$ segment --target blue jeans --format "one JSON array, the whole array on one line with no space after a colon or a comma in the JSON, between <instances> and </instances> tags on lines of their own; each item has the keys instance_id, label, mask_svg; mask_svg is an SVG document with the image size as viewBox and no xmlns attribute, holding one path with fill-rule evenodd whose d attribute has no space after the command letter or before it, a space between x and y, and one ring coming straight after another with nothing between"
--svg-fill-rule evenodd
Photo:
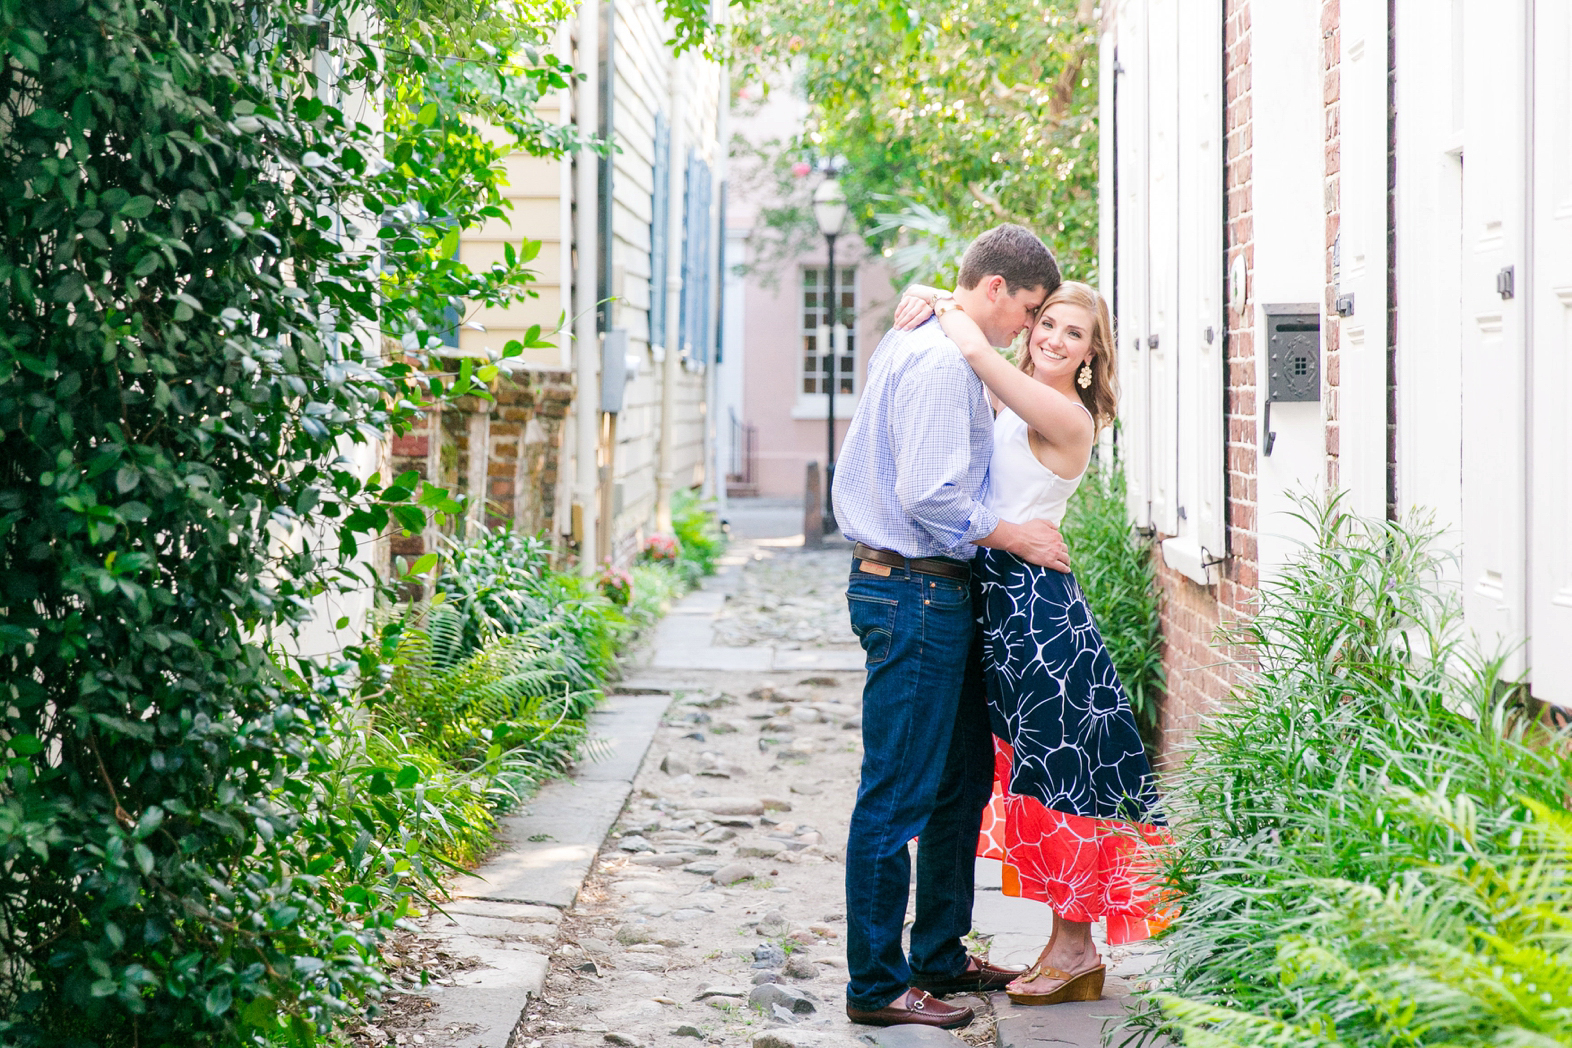
<instances>
[{"instance_id":1,"label":"blue jeans","mask_svg":"<svg viewBox=\"0 0 1572 1048\"><path fill-rule=\"evenodd\" d=\"M888 578L859 571L854 560L848 591L851 624L866 653L867 675L863 696L864 763L846 851L848 1006L869 1011L885 1007L907 990L913 972L934 978L958 974L968 961L961 939L971 930L976 848L983 812L991 795L993 759L972 584L893 567ZM901 942L911 877L908 843L918 836L916 907L909 964Z\"/></svg>"}]
</instances>

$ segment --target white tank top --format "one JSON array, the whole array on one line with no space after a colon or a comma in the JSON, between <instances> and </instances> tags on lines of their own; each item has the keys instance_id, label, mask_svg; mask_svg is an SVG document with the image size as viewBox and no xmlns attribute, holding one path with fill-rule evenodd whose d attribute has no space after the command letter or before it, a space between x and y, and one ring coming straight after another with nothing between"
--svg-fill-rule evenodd
<instances>
[{"instance_id":1,"label":"white tank top","mask_svg":"<svg viewBox=\"0 0 1572 1048\"><path fill-rule=\"evenodd\" d=\"M995 420L993 446L986 503L1001 519L1016 523L1034 519L1047 519L1057 526L1061 523L1069 499L1078 487L1084 473L1074 478L1062 478L1046 466L1034 455L1029 442L1029 426L1009 408L1001 408Z\"/></svg>"}]
</instances>

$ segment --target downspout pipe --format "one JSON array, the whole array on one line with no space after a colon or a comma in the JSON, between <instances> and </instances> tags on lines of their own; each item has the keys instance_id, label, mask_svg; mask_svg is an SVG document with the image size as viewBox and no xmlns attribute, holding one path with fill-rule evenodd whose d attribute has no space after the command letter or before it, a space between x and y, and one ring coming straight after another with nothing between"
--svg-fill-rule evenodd
<instances>
[{"instance_id":1,"label":"downspout pipe","mask_svg":"<svg viewBox=\"0 0 1572 1048\"><path fill-rule=\"evenodd\" d=\"M727 498L722 441L731 435L723 428L719 407L721 399L721 370L724 360L725 318L724 314L727 231L725 227L726 212L730 125L730 83L729 66L722 62L719 67L717 130L715 216L712 248L714 261L715 285L712 302L705 304L714 316L713 336L705 422L710 435L706 476L719 514L723 519L727 510ZM722 5L719 10L719 21L724 22L725 9Z\"/></svg>"},{"instance_id":2,"label":"downspout pipe","mask_svg":"<svg viewBox=\"0 0 1572 1048\"><path fill-rule=\"evenodd\" d=\"M677 402L676 391L681 375L681 337L682 251L684 240L684 201L686 193L687 109L688 75L691 60L681 55L672 63L670 89L671 100L670 149L667 208L667 287L656 291L667 295L664 357L662 361L661 408L657 466L656 531L670 535L673 531L671 502L675 486L675 439Z\"/></svg>"},{"instance_id":3,"label":"downspout pipe","mask_svg":"<svg viewBox=\"0 0 1572 1048\"><path fill-rule=\"evenodd\" d=\"M577 160L574 240L577 253L574 308L576 390L575 421L576 446L575 499L580 515L579 570L587 578L596 572L600 406L598 366L600 353L597 318L599 155L590 144L598 135L600 118L596 67L599 48L599 0L581 0L578 23L578 70L589 72L579 80L575 124L582 143Z\"/></svg>"}]
</instances>

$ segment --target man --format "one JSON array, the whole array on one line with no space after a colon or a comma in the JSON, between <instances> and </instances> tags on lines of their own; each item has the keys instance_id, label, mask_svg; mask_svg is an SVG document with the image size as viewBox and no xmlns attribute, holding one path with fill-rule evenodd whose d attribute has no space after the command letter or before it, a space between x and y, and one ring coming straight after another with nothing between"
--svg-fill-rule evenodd
<instances>
[{"instance_id":1,"label":"man","mask_svg":"<svg viewBox=\"0 0 1572 1048\"><path fill-rule=\"evenodd\" d=\"M856 543L848 592L852 626L866 652L863 722L864 758L846 854L848 949L847 1015L855 1022L877 1025L912 1023L951 1028L969 1024L974 1013L930 995L999 989L1019 974L967 955L960 940L971 930L975 852L983 812L991 793L993 761L969 566L978 545L1004 549L1038 565L1068 570L1068 552L1056 528L1046 521L1002 522L982 502L992 448L993 415L985 389L936 320L911 331L890 331L878 346L837 467L832 500L841 531ZM955 299L995 346L1006 347L1032 320L1061 277L1052 254L1036 236L1020 226L1004 225L980 235L963 257ZM919 836L916 908L909 963L901 944L910 882L909 841Z\"/></svg>"}]
</instances>

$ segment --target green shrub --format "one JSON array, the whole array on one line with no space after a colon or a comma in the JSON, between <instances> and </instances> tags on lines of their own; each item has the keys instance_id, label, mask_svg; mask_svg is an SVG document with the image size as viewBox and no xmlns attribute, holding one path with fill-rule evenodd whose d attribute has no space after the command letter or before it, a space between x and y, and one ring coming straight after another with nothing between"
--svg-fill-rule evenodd
<instances>
[{"instance_id":1,"label":"green shrub","mask_svg":"<svg viewBox=\"0 0 1572 1048\"><path fill-rule=\"evenodd\" d=\"M384 675L387 683L367 697L376 725L408 734L441 759L472 769L506 755L514 764L509 776L522 788L567 766L584 734L584 719L600 697L598 667L574 660L572 646L562 645L549 620L510 634L488 637L472 651L462 641L463 614L446 602L413 610L383 629L383 650L391 649Z\"/></svg>"},{"instance_id":2,"label":"green shrub","mask_svg":"<svg viewBox=\"0 0 1572 1048\"><path fill-rule=\"evenodd\" d=\"M672 495L673 528L679 545L679 566L691 584L696 584L698 578L713 574L719 559L725 552L727 542L711 506L691 489L680 489Z\"/></svg>"},{"instance_id":3,"label":"green shrub","mask_svg":"<svg viewBox=\"0 0 1572 1048\"><path fill-rule=\"evenodd\" d=\"M1561 1045L1572 1043L1572 816L1528 801L1533 820L1517 835L1488 848L1477 836L1467 795L1450 796L1443 790L1429 797L1395 797L1392 832L1425 825L1445 828L1457 837L1463 860L1401 873L1384 889L1363 881L1323 880L1307 886L1315 893L1299 930L1283 936L1276 948L1282 990L1296 1002L1291 1015L1252 1013L1165 996L1158 998L1188 1044L1252 1048L1273 1045Z\"/></svg>"},{"instance_id":4,"label":"green shrub","mask_svg":"<svg viewBox=\"0 0 1572 1048\"><path fill-rule=\"evenodd\" d=\"M1164 684L1159 611L1159 593L1150 543L1140 537L1129 521L1125 500L1126 486L1123 472L1116 459L1105 465L1098 456L1071 500L1061 528L1072 555L1072 567L1129 698L1131 709L1150 751L1154 748Z\"/></svg>"},{"instance_id":5,"label":"green shrub","mask_svg":"<svg viewBox=\"0 0 1572 1048\"><path fill-rule=\"evenodd\" d=\"M635 564L631 571L633 582L633 599L624 612L632 626L639 630L646 629L666 613L672 602L680 597L688 587L675 568L664 563Z\"/></svg>"},{"instance_id":6,"label":"green shrub","mask_svg":"<svg viewBox=\"0 0 1572 1048\"><path fill-rule=\"evenodd\" d=\"M531 632L562 651L564 664L586 680L603 678L611 669L625 620L615 607L599 593L594 583L552 568L552 549L541 536L519 536L506 529L489 530L466 542L450 543L443 571L436 581L436 590L446 598L448 613L457 613L463 651L478 651L486 638Z\"/></svg>"},{"instance_id":7,"label":"green shrub","mask_svg":"<svg viewBox=\"0 0 1572 1048\"><path fill-rule=\"evenodd\" d=\"M1433 527L1417 518L1402 524L1352 517L1334 503L1302 510L1313 539L1279 576L1263 585L1261 612L1231 639L1254 652L1260 667L1224 710L1204 723L1188 765L1165 791L1178 841L1163 861L1182 910L1165 937L1164 992L1138 1020L1141 1030L1179 1029L1189 1044L1559 1044L1554 1034L1516 1035L1514 1029L1564 1030L1568 955L1565 819L1572 748L1521 714L1490 661L1474 658L1459 637L1455 593L1445 585ZM1512 1000L1547 993L1537 1003Z\"/></svg>"}]
</instances>

